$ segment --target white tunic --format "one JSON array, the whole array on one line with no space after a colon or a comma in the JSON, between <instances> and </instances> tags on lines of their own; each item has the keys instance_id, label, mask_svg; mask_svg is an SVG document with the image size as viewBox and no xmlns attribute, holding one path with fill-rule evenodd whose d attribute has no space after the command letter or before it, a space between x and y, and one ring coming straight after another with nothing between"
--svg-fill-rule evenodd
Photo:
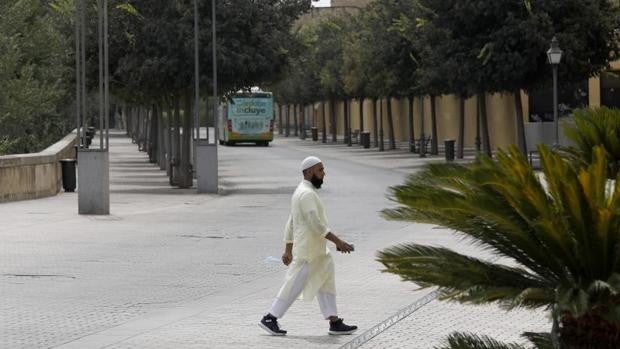
<instances>
[{"instance_id":1,"label":"white tunic","mask_svg":"<svg viewBox=\"0 0 620 349\"><path fill-rule=\"evenodd\" d=\"M309 269L308 278L300 298L310 301L317 295L318 291L335 294L335 283L334 264L327 245L326 235L330 232L324 207L322 201L313 185L308 180L303 180L296 189L291 199L291 212L285 227L285 243L293 243L293 260L289 267L284 284L277 297L281 299L287 299L292 285L303 265L307 264Z\"/></svg>"}]
</instances>

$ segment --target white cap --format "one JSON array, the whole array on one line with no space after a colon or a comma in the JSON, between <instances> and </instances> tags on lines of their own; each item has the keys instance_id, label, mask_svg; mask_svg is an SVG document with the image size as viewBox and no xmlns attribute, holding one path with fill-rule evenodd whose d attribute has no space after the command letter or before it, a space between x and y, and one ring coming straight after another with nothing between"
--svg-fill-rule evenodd
<instances>
[{"instance_id":1,"label":"white cap","mask_svg":"<svg viewBox=\"0 0 620 349\"><path fill-rule=\"evenodd\" d=\"M301 168L302 172L322 162L318 157L313 156L309 156L304 159L301 164Z\"/></svg>"}]
</instances>

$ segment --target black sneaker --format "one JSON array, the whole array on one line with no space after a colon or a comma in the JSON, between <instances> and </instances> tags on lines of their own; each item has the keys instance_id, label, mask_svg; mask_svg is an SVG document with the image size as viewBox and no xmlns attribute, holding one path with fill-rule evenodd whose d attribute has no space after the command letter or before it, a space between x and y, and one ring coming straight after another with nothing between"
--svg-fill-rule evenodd
<instances>
[{"instance_id":1,"label":"black sneaker","mask_svg":"<svg viewBox=\"0 0 620 349\"><path fill-rule=\"evenodd\" d=\"M277 336L282 336L286 335L287 331L280 329L278 324L277 322L277 318L270 314L266 314L261 320L259 324L259 326L272 335Z\"/></svg>"},{"instance_id":2,"label":"black sneaker","mask_svg":"<svg viewBox=\"0 0 620 349\"><path fill-rule=\"evenodd\" d=\"M356 326L350 326L343 323L343 319L338 319L337 321L333 322L330 321L330 325L329 334L332 335L346 335L354 333L359 328Z\"/></svg>"}]
</instances>

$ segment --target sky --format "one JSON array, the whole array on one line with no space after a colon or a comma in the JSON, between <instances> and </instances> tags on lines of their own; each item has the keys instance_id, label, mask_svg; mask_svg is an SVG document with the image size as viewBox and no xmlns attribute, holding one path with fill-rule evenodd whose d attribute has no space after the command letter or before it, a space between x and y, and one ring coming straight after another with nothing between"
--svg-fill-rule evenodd
<instances>
[{"instance_id":1,"label":"sky","mask_svg":"<svg viewBox=\"0 0 620 349\"><path fill-rule=\"evenodd\" d=\"M331 2L331 0L320 0L317 2L312 1L312 6L321 7L329 7Z\"/></svg>"}]
</instances>

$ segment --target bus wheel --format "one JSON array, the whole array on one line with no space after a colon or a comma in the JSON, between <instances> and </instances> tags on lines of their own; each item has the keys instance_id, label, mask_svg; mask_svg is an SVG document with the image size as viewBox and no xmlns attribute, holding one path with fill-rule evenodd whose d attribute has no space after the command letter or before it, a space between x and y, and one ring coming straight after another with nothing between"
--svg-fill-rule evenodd
<instances>
[{"instance_id":1,"label":"bus wheel","mask_svg":"<svg viewBox=\"0 0 620 349\"><path fill-rule=\"evenodd\" d=\"M269 142L268 141L264 141L262 144L263 146L268 147L269 146Z\"/></svg>"},{"instance_id":2,"label":"bus wheel","mask_svg":"<svg viewBox=\"0 0 620 349\"><path fill-rule=\"evenodd\" d=\"M223 145L226 143L222 140L219 140L219 145Z\"/></svg>"},{"instance_id":3,"label":"bus wheel","mask_svg":"<svg viewBox=\"0 0 620 349\"><path fill-rule=\"evenodd\" d=\"M227 141L226 144L228 146L232 146L236 143L232 141L231 141Z\"/></svg>"}]
</instances>

